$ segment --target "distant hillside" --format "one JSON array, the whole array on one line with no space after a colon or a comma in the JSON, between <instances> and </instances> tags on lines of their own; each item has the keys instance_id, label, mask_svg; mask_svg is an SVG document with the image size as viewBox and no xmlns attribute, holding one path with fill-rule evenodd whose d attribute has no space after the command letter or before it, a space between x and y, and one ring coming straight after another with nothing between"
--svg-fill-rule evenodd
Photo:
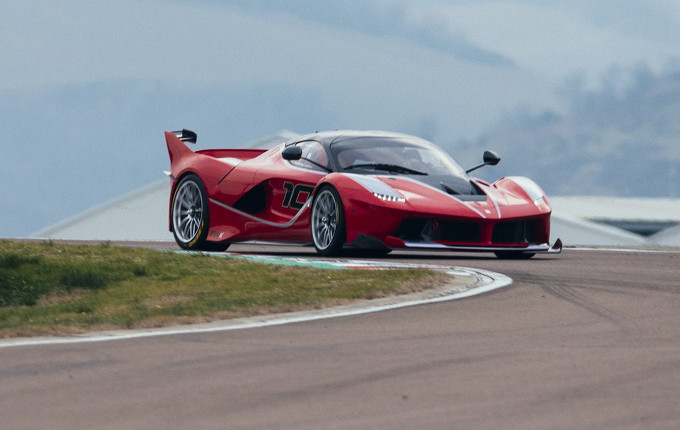
<instances>
[{"instance_id":1,"label":"distant hillside","mask_svg":"<svg viewBox=\"0 0 680 430\"><path fill-rule=\"evenodd\" d=\"M478 160L483 149L495 149L503 159L499 166L480 171L480 177L490 179L506 175L524 175L534 179L551 195L604 195L615 196L680 197L680 67L656 75L643 66L633 71L612 73L605 85L596 91L587 91L576 82L567 93L571 105L566 114L543 112L539 114L516 113L505 118L493 131L478 139L458 141L446 148L467 166ZM623 79L627 84L614 85Z\"/></svg>"}]
</instances>

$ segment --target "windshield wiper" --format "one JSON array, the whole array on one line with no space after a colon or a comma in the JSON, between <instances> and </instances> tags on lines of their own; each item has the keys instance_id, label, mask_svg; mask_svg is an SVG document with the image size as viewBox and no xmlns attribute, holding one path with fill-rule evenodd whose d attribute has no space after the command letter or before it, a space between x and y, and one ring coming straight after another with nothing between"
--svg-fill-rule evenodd
<instances>
[{"instance_id":1,"label":"windshield wiper","mask_svg":"<svg viewBox=\"0 0 680 430\"><path fill-rule=\"evenodd\" d=\"M310 159L305 157L301 157L300 159L308 162L325 170L329 173L333 171L332 170L326 166L322 165L322 164Z\"/></svg>"},{"instance_id":2,"label":"windshield wiper","mask_svg":"<svg viewBox=\"0 0 680 430\"><path fill-rule=\"evenodd\" d=\"M365 168L372 168L376 170L380 170L397 173L401 173L417 175L428 175L428 173L423 172L412 169L402 166L390 164L376 163L365 163L363 164L357 164L346 167L344 170L358 169Z\"/></svg>"}]
</instances>

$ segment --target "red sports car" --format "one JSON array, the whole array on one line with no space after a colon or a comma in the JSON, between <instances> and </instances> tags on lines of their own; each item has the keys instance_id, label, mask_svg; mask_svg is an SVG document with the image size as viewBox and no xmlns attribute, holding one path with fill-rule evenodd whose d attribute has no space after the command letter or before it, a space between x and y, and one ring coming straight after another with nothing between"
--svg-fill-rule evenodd
<instances>
[{"instance_id":1,"label":"red sports car","mask_svg":"<svg viewBox=\"0 0 680 430\"><path fill-rule=\"evenodd\" d=\"M345 131L320 132L297 138L268 150L250 149L209 149L193 151L184 142L196 142L196 134L188 130L165 133L171 166L168 175L172 181L169 211L169 227L180 247L195 250L225 250L232 242L261 241L312 244L320 255L337 255L344 249L366 250L379 254L395 249L439 249L469 251L490 251L502 258L528 258L539 252L561 252L561 240L549 245L551 208L542 189L527 177L505 177L491 184L468 176L471 171L483 166L497 164L500 159L491 151L484 152L484 163L465 171L445 152L426 140L407 135L383 132Z\"/></svg>"}]
</instances>

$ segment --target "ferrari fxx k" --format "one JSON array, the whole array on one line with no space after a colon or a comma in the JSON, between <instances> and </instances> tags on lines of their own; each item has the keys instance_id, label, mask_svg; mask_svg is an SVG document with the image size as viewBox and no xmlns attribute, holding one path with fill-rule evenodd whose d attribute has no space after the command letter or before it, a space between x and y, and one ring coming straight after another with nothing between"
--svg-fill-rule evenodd
<instances>
[{"instance_id":1,"label":"ferrari fxx k","mask_svg":"<svg viewBox=\"0 0 680 430\"><path fill-rule=\"evenodd\" d=\"M530 179L519 176L502 178L491 184L467 175L481 166L497 164L501 159L491 151L484 152L483 163L465 171L445 152L426 140L407 135L386 132L340 131L321 132L299 137L268 150L254 149L206 149L193 151L184 142L196 143L196 134L188 130L165 133L171 168L167 173L172 182L169 209L169 228L180 248L194 250L224 250L233 242L258 241L312 244L320 255L337 255L345 249L367 250L379 254L395 249L435 249L494 252L500 258L528 258L539 252L560 253L561 243L558 239L553 246L549 245L551 208L542 189Z\"/></svg>"}]
</instances>

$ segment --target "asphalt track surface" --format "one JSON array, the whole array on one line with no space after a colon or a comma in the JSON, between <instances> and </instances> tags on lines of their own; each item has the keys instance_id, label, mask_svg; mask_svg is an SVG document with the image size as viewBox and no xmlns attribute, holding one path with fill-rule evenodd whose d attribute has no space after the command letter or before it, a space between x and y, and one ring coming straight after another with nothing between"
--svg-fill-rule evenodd
<instances>
[{"instance_id":1,"label":"asphalt track surface","mask_svg":"<svg viewBox=\"0 0 680 430\"><path fill-rule=\"evenodd\" d=\"M539 256L527 261L499 261L487 255L392 253L384 260L473 267L502 273L511 277L514 284L486 294L465 299L352 316L260 328L87 343L21 346L0 349L0 416L3 428L98 429L507 429L680 429L680 251L676 250L579 250L567 248L558 256ZM302 256L314 254L307 248L234 246L230 251Z\"/></svg>"}]
</instances>

